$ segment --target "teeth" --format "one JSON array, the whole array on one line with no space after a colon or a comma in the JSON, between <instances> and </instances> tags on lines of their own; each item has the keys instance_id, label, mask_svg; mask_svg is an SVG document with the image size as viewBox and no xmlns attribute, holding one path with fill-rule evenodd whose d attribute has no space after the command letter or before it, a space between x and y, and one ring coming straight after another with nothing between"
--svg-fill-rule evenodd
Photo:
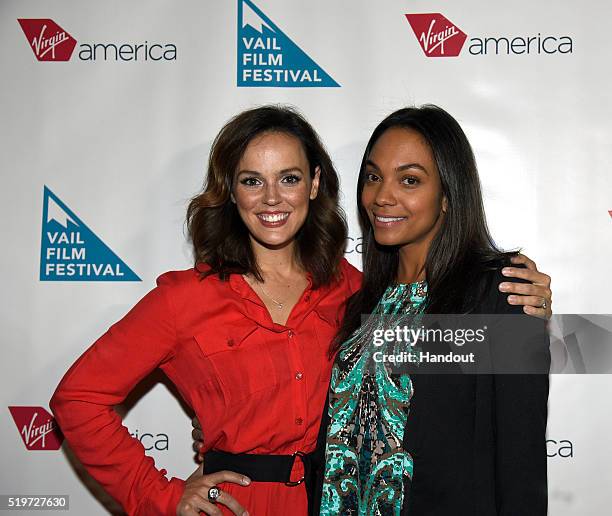
<instances>
[{"instance_id":1,"label":"teeth","mask_svg":"<svg viewBox=\"0 0 612 516\"><path fill-rule=\"evenodd\" d=\"M381 222L386 223L399 221L404 219L404 217L388 217L376 216L376 219Z\"/></svg>"},{"instance_id":2,"label":"teeth","mask_svg":"<svg viewBox=\"0 0 612 516\"><path fill-rule=\"evenodd\" d=\"M278 214L262 214L258 215L261 219L267 222L278 222L285 219L289 216L289 213L280 213Z\"/></svg>"}]
</instances>

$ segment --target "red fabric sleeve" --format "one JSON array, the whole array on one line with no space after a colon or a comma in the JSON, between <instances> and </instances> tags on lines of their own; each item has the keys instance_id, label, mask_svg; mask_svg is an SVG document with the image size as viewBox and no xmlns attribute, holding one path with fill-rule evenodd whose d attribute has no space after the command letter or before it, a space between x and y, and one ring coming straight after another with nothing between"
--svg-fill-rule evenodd
<instances>
[{"instance_id":1,"label":"red fabric sleeve","mask_svg":"<svg viewBox=\"0 0 612 516\"><path fill-rule=\"evenodd\" d=\"M177 478L167 479L164 470L157 469L152 458L147 456L141 443L131 436L113 407L123 401L135 385L156 368L172 358L176 341L175 319L167 296L172 275L166 274L157 279L157 287L142 298L130 312L103 335L77 360L64 376L51 399L50 406L62 431L74 452L92 476L115 498L119 501L129 515L176 515L176 508L184 490L184 481Z\"/></svg>"},{"instance_id":2,"label":"red fabric sleeve","mask_svg":"<svg viewBox=\"0 0 612 516\"><path fill-rule=\"evenodd\" d=\"M341 267L342 273L346 278L348 282L349 288L352 295L361 288L362 278L362 273L347 260L344 257L341 262Z\"/></svg>"}]
</instances>

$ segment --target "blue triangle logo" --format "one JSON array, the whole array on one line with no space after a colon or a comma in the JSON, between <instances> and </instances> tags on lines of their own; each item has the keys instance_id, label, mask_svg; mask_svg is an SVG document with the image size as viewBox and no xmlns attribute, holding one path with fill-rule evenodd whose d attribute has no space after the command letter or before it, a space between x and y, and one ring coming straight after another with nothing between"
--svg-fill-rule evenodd
<instances>
[{"instance_id":1,"label":"blue triangle logo","mask_svg":"<svg viewBox=\"0 0 612 516\"><path fill-rule=\"evenodd\" d=\"M139 277L97 236L45 185L44 190L41 245L40 276L40 281L142 281Z\"/></svg>"},{"instance_id":2,"label":"blue triangle logo","mask_svg":"<svg viewBox=\"0 0 612 516\"><path fill-rule=\"evenodd\" d=\"M237 86L242 87L339 87L341 86L303 51L250 0L238 0L237 61Z\"/></svg>"}]
</instances>

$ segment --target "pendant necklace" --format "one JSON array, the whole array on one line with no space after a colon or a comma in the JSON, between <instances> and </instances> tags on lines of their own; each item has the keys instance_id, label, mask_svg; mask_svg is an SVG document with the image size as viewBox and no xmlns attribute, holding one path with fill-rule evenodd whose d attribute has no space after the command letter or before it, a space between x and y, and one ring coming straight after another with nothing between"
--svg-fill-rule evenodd
<instances>
[{"instance_id":1,"label":"pendant necklace","mask_svg":"<svg viewBox=\"0 0 612 516\"><path fill-rule=\"evenodd\" d=\"M267 293L263 286L263 284L260 284L260 287L265 296L269 298L276 306L276 307L278 310L282 310L284 302L280 302L276 300L271 296Z\"/></svg>"},{"instance_id":2,"label":"pendant necklace","mask_svg":"<svg viewBox=\"0 0 612 516\"><path fill-rule=\"evenodd\" d=\"M258 284L262 292L268 299L272 301L278 310L282 310L284 305L284 302L280 302L275 299L271 296L268 293L263 286L263 282L258 282L251 283L250 279L248 279L246 275L243 275L244 279L250 284L253 286L254 283Z\"/></svg>"}]
</instances>

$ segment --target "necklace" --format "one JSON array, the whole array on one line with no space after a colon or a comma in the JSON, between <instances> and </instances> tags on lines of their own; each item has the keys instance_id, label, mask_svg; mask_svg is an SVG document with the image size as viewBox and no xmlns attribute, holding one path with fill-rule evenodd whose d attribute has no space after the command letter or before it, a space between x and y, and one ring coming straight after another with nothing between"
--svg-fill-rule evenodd
<instances>
[{"instance_id":1,"label":"necklace","mask_svg":"<svg viewBox=\"0 0 612 516\"><path fill-rule=\"evenodd\" d=\"M263 286L263 282L257 282L257 283L261 290L263 294L275 304L278 310L282 310L284 305L284 301L282 302L278 301L271 296L270 295L265 289ZM248 279L246 275L243 275L243 276L247 282L253 286L254 286L254 283L251 283L250 279Z\"/></svg>"},{"instance_id":2,"label":"necklace","mask_svg":"<svg viewBox=\"0 0 612 516\"><path fill-rule=\"evenodd\" d=\"M282 310L283 308L284 302L280 302L276 300L271 296L267 293L263 286L263 284L260 284L260 287L265 296L269 298L276 306L278 310Z\"/></svg>"}]
</instances>

